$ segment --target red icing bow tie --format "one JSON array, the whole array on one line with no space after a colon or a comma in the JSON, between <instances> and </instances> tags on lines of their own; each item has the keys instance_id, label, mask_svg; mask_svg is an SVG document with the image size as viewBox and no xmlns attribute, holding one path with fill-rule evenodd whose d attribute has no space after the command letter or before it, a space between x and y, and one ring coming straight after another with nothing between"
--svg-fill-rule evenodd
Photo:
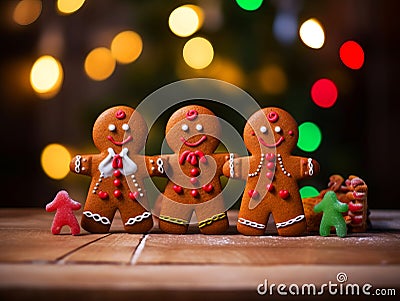
<instances>
[{"instance_id":1,"label":"red icing bow tie","mask_svg":"<svg viewBox=\"0 0 400 301\"><path fill-rule=\"evenodd\" d=\"M185 163L185 161L188 161L191 165L196 166L197 166L199 161L203 163L207 162L207 160L203 152L198 150L193 152L189 151L184 151L181 155L179 159L179 162L181 165Z\"/></svg>"},{"instance_id":2,"label":"red icing bow tie","mask_svg":"<svg viewBox=\"0 0 400 301\"><path fill-rule=\"evenodd\" d=\"M118 154L116 154L113 158L112 162L112 166L114 169L118 169L123 168L122 157Z\"/></svg>"}]
</instances>

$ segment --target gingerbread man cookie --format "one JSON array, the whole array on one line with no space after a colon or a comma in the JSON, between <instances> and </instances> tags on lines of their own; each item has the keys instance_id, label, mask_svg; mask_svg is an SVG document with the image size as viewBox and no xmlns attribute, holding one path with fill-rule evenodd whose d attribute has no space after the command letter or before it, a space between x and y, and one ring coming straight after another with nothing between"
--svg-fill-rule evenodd
<instances>
[{"instance_id":1,"label":"gingerbread man cookie","mask_svg":"<svg viewBox=\"0 0 400 301\"><path fill-rule=\"evenodd\" d=\"M245 126L243 135L245 144L251 156L232 159L224 165L224 175L247 180L239 213L237 228L240 233L247 235L260 235L264 234L269 215L272 213L279 236L293 236L302 234L306 229L306 222L301 199L297 183L300 179L313 176L319 171L319 165L314 159L294 156L290 153L296 146L298 139L298 126L293 117L287 112L279 108L269 107L258 111L251 116Z\"/></svg>"},{"instance_id":2,"label":"gingerbread man cookie","mask_svg":"<svg viewBox=\"0 0 400 301\"><path fill-rule=\"evenodd\" d=\"M159 226L163 232L181 234L186 233L194 210L195 211L200 231L205 234L217 234L226 231L229 225L221 192L222 188L220 181L223 165L230 156L226 154L213 154L219 144L220 126L218 119L209 109L196 105L190 105L178 109L170 118L166 127L166 141L175 154L168 155L168 165L167 172L169 179L161 199L160 221Z\"/></svg>"},{"instance_id":3,"label":"gingerbread man cookie","mask_svg":"<svg viewBox=\"0 0 400 301\"><path fill-rule=\"evenodd\" d=\"M141 205L147 203L147 198L144 188L143 178L150 176L162 174L164 171L162 167L163 163L160 158L146 157L139 154L145 144L148 131L147 126L141 115L132 108L125 106L118 106L106 109L97 119L93 128L93 141L100 154L78 155L73 158L70 164L70 168L72 172L93 177L91 182L84 209L81 224L82 228L93 233L105 233L109 231L115 212L119 210L125 230L130 233L143 233L149 231L153 225L152 214ZM160 168L155 168L158 164Z\"/></svg>"}]
</instances>

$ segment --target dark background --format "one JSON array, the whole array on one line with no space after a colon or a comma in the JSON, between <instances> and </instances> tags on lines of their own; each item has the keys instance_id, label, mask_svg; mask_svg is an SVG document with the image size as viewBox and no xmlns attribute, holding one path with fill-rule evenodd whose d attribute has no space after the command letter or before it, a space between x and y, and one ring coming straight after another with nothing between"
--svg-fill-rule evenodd
<instances>
[{"instance_id":1,"label":"dark background","mask_svg":"<svg viewBox=\"0 0 400 301\"><path fill-rule=\"evenodd\" d=\"M296 154L315 157L321 163L321 172L313 182L302 182L301 185L311 184L320 189L325 188L330 174L338 173L346 177L352 173L366 180L369 187L369 204L371 208L400 208L397 185L398 173L400 169L397 148L400 130L397 92L400 48L399 1L341 0L267 1L255 12L244 11L233 0L219 1L121 1L99 1L86 1L82 8L72 15L62 16L56 12L55 1L44 1L42 13L37 21L27 26L16 25L12 19L12 12L18 1L2 1L0 5L1 54L0 59L0 120L2 127L0 155L1 198L0 207L43 206L51 200L58 190L65 189L78 201L83 202L90 179L71 174L61 181L49 179L40 166L40 153L48 143L60 143L68 147L72 154L95 152L91 138L92 125L97 116L108 107L119 104L135 106L150 93L167 84L182 79L201 76L216 77L232 83L245 90L257 100L261 106L279 106L290 112L299 122L312 121L320 126L323 136L322 145L310 155L297 149ZM215 55L221 57L232 66L219 74L207 74L207 71L195 72L183 67L182 48L188 39L175 36L168 28L168 16L174 8L187 3L216 8L220 15L219 23L213 24L206 16L205 25L193 36L204 36L213 44ZM109 46L112 36L121 31L131 29L142 35L144 49L138 60L128 65L118 65L113 75L105 81L96 82L86 77L83 67L84 58L91 49L101 46ZM322 49L314 50L307 47L297 38L292 44L284 45L274 37L272 27L274 19L281 9L296 10L299 25L312 16L321 21L325 29L326 41ZM62 89L55 97L46 100L36 96L29 84L30 67L39 56L56 52L64 68L64 80ZM287 75L287 89L278 95L265 94L256 80L261 68L272 63L280 65ZM313 83L321 77L328 77L337 83L339 94L337 102L331 109L318 108L310 99L310 89ZM362 45L365 52L365 65L359 70L350 70L342 64L338 55L339 45L351 38ZM57 32L62 44L46 49L40 47L41 37L51 29ZM160 120L157 141L163 139L162 126L168 116L168 111ZM209 104L217 115L223 116L227 111L215 104ZM245 121L238 119L234 125L241 133ZM158 152L157 146L149 149L149 154Z\"/></svg>"}]
</instances>

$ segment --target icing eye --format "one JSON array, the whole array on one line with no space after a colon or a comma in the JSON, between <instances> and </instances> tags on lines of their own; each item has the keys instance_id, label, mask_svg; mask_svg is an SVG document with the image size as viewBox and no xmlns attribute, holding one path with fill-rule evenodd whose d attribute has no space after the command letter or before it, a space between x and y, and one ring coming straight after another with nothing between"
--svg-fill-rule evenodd
<instances>
[{"instance_id":1,"label":"icing eye","mask_svg":"<svg viewBox=\"0 0 400 301\"><path fill-rule=\"evenodd\" d=\"M280 133L282 131L280 127L278 126L276 126L274 130L275 130L276 133Z\"/></svg>"},{"instance_id":2,"label":"icing eye","mask_svg":"<svg viewBox=\"0 0 400 301\"><path fill-rule=\"evenodd\" d=\"M202 131L203 130L203 126L201 124L197 124L196 126L196 130L198 131Z\"/></svg>"},{"instance_id":3,"label":"icing eye","mask_svg":"<svg viewBox=\"0 0 400 301\"><path fill-rule=\"evenodd\" d=\"M114 132L116 128L114 124L110 124L109 123L108 130L112 132L113 130Z\"/></svg>"},{"instance_id":4,"label":"icing eye","mask_svg":"<svg viewBox=\"0 0 400 301\"><path fill-rule=\"evenodd\" d=\"M260 132L264 134L268 131L267 130L266 126L261 126L260 128Z\"/></svg>"},{"instance_id":5,"label":"icing eye","mask_svg":"<svg viewBox=\"0 0 400 301\"><path fill-rule=\"evenodd\" d=\"M129 130L130 129L129 125L125 123L125 124L122 125L122 129L125 131Z\"/></svg>"},{"instance_id":6,"label":"icing eye","mask_svg":"<svg viewBox=\"0 0 400 301\"><path fill-rule=\"evenodd\" d=\"M183 124L181 128L182 130L186 132L186 130L187 132L189 128L187 124Z\"/></svg>"}]
</instances>

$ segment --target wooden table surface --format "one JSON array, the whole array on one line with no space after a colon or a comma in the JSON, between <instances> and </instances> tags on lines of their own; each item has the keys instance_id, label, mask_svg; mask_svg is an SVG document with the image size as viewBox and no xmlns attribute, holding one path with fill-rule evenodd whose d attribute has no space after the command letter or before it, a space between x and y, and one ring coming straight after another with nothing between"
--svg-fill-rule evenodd
<instances>
[{"instance_id":1,"label":"wooden table surface","mask_svg":"<svg viewBox=\"0 0 400 301\"><path fill-rule=\"evenodd\" d=\"M300 237L278 237L271 223L265 236L249 237L238 234L235 228L237 212L229 212L230 228L226 235L204 236L193 227L188 235L172 235L160 233L156 227L150 234L136 235L123 233L121 220L116 217L110 234L90 234L83 231L79 236L68 235L69 229L65 227L61 235L52 235L49 229L54 215L42 209L0 209L0 300L129 300L157 300L161 299L176 300L260 300L280 297L276 290L261 297L257 292L257 286L262 283L285 284L287 290L290 285L300 287L304 284L313 284L318 288L330 282L338 285L337 274L346 273L347 281L342 284L372 285L371 293L383 288L386 294L393 293L393 287L398 299L400 294L400 211L374 210L371 214L373 229L368 233L350 234L345 238L311 235ZM350 297L336 293L323 295L336 300ZM290 296L281 296L288 301Z\"/></svg>"}]
</instances>

